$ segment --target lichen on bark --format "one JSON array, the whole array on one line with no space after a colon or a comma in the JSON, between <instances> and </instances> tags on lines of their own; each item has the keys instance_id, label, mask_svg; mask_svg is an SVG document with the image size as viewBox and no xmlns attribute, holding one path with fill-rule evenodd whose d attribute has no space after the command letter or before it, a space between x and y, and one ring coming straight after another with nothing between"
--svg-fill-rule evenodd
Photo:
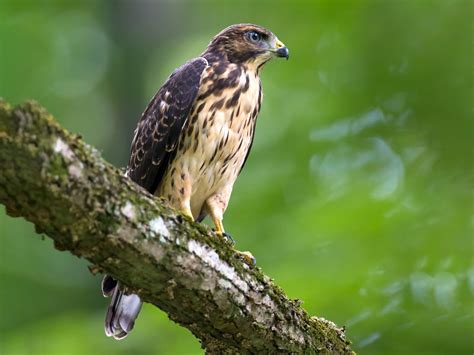
<instances>
[{"instance_id":1,"label":"lichen on bark","mask_svg":"<svg viewBox=\"0 0 474 355\"><path fill-rule=\"evenodd\" d=\"M297 301L290 300L281 289L257 267L250 267L236 257L231 246L204 226L193 222L178 212L167 207L102 159L98 151L86 144L77 136L61 128L51 115L37 103L29 101L14 108L0 99L0 200L10 216L21 216L34 224L37 231L53 239L58 250L66 250L91 262L91 270L106 272L121 281L130 292L138 293L145 301L155 305L167 313L172 320L189 329L199 340L207 353L353 353L343 329L322 318L309 317Z\"/></svg>"}]
</instances>

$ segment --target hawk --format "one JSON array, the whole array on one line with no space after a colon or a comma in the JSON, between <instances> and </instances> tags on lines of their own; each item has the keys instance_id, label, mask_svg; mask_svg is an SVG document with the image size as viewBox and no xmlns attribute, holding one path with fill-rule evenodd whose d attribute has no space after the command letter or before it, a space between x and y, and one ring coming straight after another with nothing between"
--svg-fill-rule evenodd
<instances>
[{"instance_id":1,"label":"hawk","mask_svg":"<svg viewBox=\"0 0 474 355\"><path fill-rule=\"evenodd\" d=\"M248 157L254 136L256 120L262 101L262 90L259 75L264 64L275 57L289 58L289 51L273 33L262 27L251 24L236 24L223 30L213 38L202 55L187 62L173 72L152 99L139 120L131 146L131 153L126 173L132 180L153 194L164 198L169 205L181 211L193 220L202 221L207 215L212 219L217 235L226 236L222 222L231 194L234 183ZM105 276L102 285L103 296L112 296L105 323L106 334L117 339L124 338L131 330L143 303L137 295L127 295L121 290L118 282L109 276Z\"/></svg>"}]
</instances>

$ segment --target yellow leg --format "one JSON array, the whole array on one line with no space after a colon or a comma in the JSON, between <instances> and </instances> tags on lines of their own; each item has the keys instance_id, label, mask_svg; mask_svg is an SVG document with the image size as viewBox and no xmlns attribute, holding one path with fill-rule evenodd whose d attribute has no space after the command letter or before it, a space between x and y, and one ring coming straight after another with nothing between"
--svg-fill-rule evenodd
<instances>
[{"instance_id":1,"label":"yellow leg","mask_svg":"<svg viewBox=\"0 0 474 355\"><path fill-rule=\"evenodd\" d=\"M180 208L181 212L191 219L191 221L195 221L194 217L191 210L190 203L189 199L183 199L180 204Z\"/></svg>"},{"instance_id":2,"label":"yellow leg","mask_svg":"<svg viewBox=\"0 0 474 355\"><path fill-rule=\"evenodd\" d=\"M193 221L194 221L194 218L190 210L188 209L183 209L182 211L184 215L185 215Z\"/></svg>"},{"instance_id":3,"label":"yellow leg","mask_svg":"<svg viewBox=\"0 0 474 355\"><path fill-rule=\"evenodd\" d=\"M190 208L189 199L184 199L178 203L176 203L176 201L172 199L171 201L168 199L163 195L159 195L159 198L163 200L166 205L177 209L182 213L193 221L195 221L194 216L193 216Z\"/></svg>"},{"instance_id":4,"label":"yellow leg","mask_svg":"<svg viewBox=\"0 0 474 355\"><path fill-rule=\"evenodd\" d=\"M216 232L218 235L223 236L224 236L225 233L224 228L222 222L223 221L219 219L214 216L212 216L212 219L215 226Z\"/></svg>"},{"instance_id":5,"label":"yellow leg","mask_svg":"<svg viewBox=\"0 0 474 355\"><path fill-rule=\"evenodd\" d=\"M225 239L233 245L235 244L235 242L231 235L225 232L223 224L221 219L218 218L211 214L211 217L215 226L215 231L217 235Z\"/></svg>"},{"instance_id":6,"label":"yellow leg","mask_svg":"<svg viewBox=\"0 0 474 355\"><path fill-rule=\"evenodd\" d=\"M222 222L224 209L222 205L220 200L215 198L209 198L206 202L206 208L215 226L215 230L217 235L221 236L225 236L225 234L224 227Z\"/></svg>"}]
</instances>

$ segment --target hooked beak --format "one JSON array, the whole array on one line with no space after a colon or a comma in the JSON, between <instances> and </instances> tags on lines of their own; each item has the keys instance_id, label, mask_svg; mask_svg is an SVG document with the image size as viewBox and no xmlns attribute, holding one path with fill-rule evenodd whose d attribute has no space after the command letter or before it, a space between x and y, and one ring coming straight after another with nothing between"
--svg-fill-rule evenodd
<instances>
[{"instance_id":1,"label":"hooked beak","mask_svg":"<svg viewBox=\"0 0 474 355\"><path fill-rule=\"evenodd\" d=\"M276 43L276 48L275 52L277 57L283 57L287 59L288 61L289 57L289 51L287 47L279 40L277 40Z\"/></svg>"}]
</instances>

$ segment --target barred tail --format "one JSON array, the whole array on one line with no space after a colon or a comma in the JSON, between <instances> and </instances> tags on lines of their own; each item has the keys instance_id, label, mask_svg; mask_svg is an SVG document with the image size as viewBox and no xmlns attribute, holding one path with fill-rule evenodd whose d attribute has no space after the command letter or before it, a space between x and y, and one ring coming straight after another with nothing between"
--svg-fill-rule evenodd
<instances>
[{"instance_id":1,"label":"barred tail","mask_svg":"<svg viewBox=\"0 0 474 355\"><path fill-rule=\"evenodd\" d=\"M120 284L110 276L106 275L102 282L102 291L104 296L108 297L112 296L110 304L108 308L105 323L105 332L107 336L111 336L117 339L122 339L127 336L129 332L133 329L134 323L141 309L142 302L138 296L134 294L126 295L120 288Z\"/></svg>"}]
</instances>

